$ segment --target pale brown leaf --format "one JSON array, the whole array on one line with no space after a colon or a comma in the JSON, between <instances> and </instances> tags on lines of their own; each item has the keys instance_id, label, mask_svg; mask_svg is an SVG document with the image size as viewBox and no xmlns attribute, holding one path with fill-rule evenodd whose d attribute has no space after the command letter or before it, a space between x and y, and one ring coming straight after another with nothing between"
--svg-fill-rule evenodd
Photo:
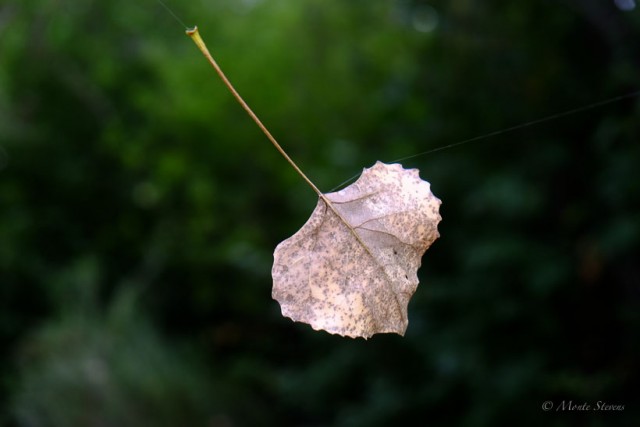
<instances>
[{"instance_id":1,"label":"pale brown leaf","mask_svg":"<svg viewBox=\"0 0 640 427\"><path fill-rule=\"evenodd\" d=\"M283 315L297 321L308 323L315 329L345 336L367 338L377 333L396 333L403 336L408 324L407 305L419 282L417 274L423 253L439 236L437 226L440 220L439 209L441 201L431 193L429 183L420 179L418 169L402 169L400 164L385 164L378 161L373 167L366 169L355 183L340 191L323 195L306 224L294 235L277 246L274 255L272 295L281 305Z\"/></svg>"}]
</instances>

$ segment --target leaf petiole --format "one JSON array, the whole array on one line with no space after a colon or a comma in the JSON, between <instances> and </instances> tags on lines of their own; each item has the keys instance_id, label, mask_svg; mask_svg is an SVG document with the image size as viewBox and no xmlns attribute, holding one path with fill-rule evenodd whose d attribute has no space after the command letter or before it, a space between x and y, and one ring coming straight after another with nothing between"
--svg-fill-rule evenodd
<instances>
[{"instance_id":1,"label":"leaf petiole","mask_svg":"<svg viewBox=\"0 0 640 427\"><path fill-rule=\"evenodd\" d=\"M281 146L235 89L215 60L213 58L201 37L196 26L192 29L187 29L186 33L193 41L206 58L235 98L262 131L277 150L317 194L320 198L346 226L370 256L374 256L370 249L364 242L360 236L353 227L336 208L326 195L321 192L316 186L302 171L297 165L288 155Z\"/></svg>"},{"instance_id":2,"label":"leaf petiole","mask_svg":"<svg viewBox=\"0 0 640 427\"><path fill-rule=\"evenodd\" d=\"M217 63L213 58L204 42L199 34L197 26L192 29L187 29L186 33L193 41L215 70L226 86L238 102L267 137L278 151L295 170L320 197L324 199L324 195L306 175L302 171L292 159L288 155L240 95L233 86Z\"/></svg>"}]
</instances>

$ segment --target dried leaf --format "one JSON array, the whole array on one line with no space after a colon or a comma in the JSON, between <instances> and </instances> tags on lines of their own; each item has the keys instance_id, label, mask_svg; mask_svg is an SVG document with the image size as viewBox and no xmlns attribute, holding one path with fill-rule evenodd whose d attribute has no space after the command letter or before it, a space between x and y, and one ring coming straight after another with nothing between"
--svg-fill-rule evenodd
<instances>
[{"instance_id":1,"label":"dried leaf","mask_svg":"<svg viewBox=\"0 0 640 427\"><path fill-rule=\"evenodd\" d=\"M283 314L295 320L308 323L314 328L346 336L367 338L376 333L394 332L403 335L407 327L407 305L418 284L417 273L422 255L438 236L437 225L441 218L438 212L441 202L431 192L429 183L420 179L417 170L404 170L400 164L388 165L378 162L371 169L365 169L357 182L339 192L323 194L286 153L232 85L209 52L196 27L186 31L236 99L285 159L319 196L318 205L307 222L295 235L279 244L275 251L272 275L274 280L273 297L280 302Z\"/></svg>"},{"instance_id":2,"label":"dried leaf","mask_svg":"<svg viewBox=\"0 0 640 427\"><path fill-rule=\"evenodd\" d=\"M439 236L437 226L440 220L439 209L441 202L431 192L429 183L420 179L418 169L404 170L401 165L377 162L373 167L366 169L355 183L340 191L323 195L306 224L293 236L279 244L274 252L273 279L273 298L280 303L283 315L297 321L308 323L315 329L345 336L367 338L376 333L397 333L403 336L408 324L407 305L419 282L417 275L423 253Z\"/></svg>"}]
</instances>

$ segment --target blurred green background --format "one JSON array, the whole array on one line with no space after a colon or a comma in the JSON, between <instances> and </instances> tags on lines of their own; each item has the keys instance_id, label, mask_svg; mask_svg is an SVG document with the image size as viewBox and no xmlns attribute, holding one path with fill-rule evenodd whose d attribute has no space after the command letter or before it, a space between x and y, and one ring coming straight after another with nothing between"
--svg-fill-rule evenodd
<instances>
[{"instance_id":1,"label":"blurred green background","mask_svg":"<svg viewBox=\"0 0 640 427\"><path fill-rule=\"evenodd\" d=\"M421 283L409 307L410 323L406 337L379 335L367 341L332 336L282 317L270 294L272 252L277 243L295 233L315 206L315 195L290 168L231 97L179 25L156 1L3 1L0 5L0 426L372 426L411 425L456 426L537 425L640 426L638 390L640 374L640 99L635 97L473 143L402 161L405 167L417 167L443 203L439 239L422 260ZM640 89L640 9L634 0L496 1L346 0L175 0L168 3L190 26L196 24L212 52L245 99L320 189L328 191L377 160L390 161ZM624 405L624 411L542 411L543 401Z\"/></svg>"}]
</instances>

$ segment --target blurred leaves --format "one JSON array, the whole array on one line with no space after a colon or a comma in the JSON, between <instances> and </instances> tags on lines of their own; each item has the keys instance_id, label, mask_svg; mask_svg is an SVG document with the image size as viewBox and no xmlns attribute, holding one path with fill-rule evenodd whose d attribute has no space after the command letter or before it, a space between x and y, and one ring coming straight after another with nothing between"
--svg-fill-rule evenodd
<instances>
[{"instance_id":1,"label":"blurred leaves","mask_svg":"<svg viewBox=\"0 0 640 427\"><path fill-rule=\"evenodd\" d=\"M172 426L181 424L202 425L215 414L216 396L211 391L211 385L202 377L203 365L192 362L193 358L160 339L147 323L135 315L131 292L123 291L111 305L106 313L87 311L83 313L66 312L63 317L50 322L29 339L20 352L19 365L24 368L21 383L17 388L14 400L16 422L20 425L68 426L73 425L139 425Z\"/></svg>"},{"instance_id":2,"label":"blurred leaves","mask_svg":"<svg viewBox=\"0 0 640 427\"><path fill-rule=\"evenodd\" d=\"M423 261L421 284L411 303L407 338L380 336L366 343L321 335L281 318L271 294L270 264L273 247L304 221L316 198L282 161L227 93L171 16L152 2L7 1L0 6L0 349L0 424L32 426L63 425L405 425L419 422L435 425L634 425L640 419L631 397L638 380L640 271L638 180L640 104L635 97L558 120L404 161L405 167L418 167L442 202L441 238ZM638 9L623 10L612 1L511 2L423 1L220 0L168 4L190 25L197 24L218 62L267 126L324 192L379 160L390 161L638 89L640 20ZM624 413L543 413L541 402L564 399L627 404Z\"/></svg>"}]
</instances>

